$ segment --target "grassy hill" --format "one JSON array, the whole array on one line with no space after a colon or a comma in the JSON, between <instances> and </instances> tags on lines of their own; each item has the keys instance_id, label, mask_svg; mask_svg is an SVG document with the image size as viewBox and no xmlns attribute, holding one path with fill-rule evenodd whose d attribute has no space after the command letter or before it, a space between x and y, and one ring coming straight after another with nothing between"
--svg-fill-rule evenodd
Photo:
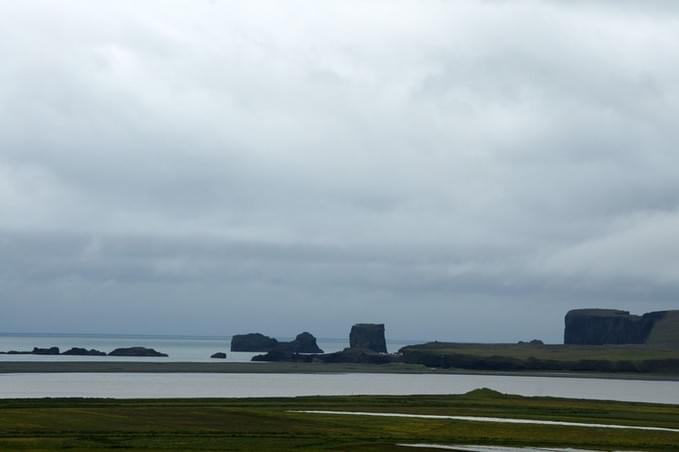
<instances>
[{"instance_id":1,"label":"grassy hill","mask_svg":"<svg viewBox=\"0 0 679 452\"><path fill-rule=\"evenodd\" d=\"M490 370L547 370L629 372L658 372L679 373L679 349L646 345L603 345L599 346L579 345L504 344L477 344L432 342L424 344L404 347L400 351L405 362L422 364L432 367Z\"/></svg>"},{"instance_id":2,"label":"grassy hill","mask_svg":"<svg viewBox=\"0 0 679 452\"><path fill-rule=\"evenodd\" d=\"M645 342L649 345L668 345L674 345L676 348L679 344L679 311L668 311L666 315L660 320L656 322L649 336Z\"/></svg>"}]
</instances>

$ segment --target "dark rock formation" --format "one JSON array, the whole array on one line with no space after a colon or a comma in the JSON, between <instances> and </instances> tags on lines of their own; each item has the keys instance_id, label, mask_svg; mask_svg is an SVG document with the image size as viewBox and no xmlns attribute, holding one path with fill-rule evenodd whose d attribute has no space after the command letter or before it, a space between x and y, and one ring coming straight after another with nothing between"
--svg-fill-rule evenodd
<instances>
[{"instance_id":1,"label":"dark rock formation","mask_svg":"<svg viewBox=\"0 0 679 452\"><path fill-rule=\"evenodd\" d=\"M318 355L319 360L326 363L354 363L377 364L385 364L398 361L399 359L398 355L374 352L374 351L364 348L347 348L341 351L322 355Z\"/></svg>"},{"instance_id":2,"label":"dark rock formation","mask_svg":"<svg viewBox=\"0 0 679 452\"><path fill-rule=\"evenodd\" d=\"M567 312L565 319L564 343L582 345L627 344L637 344L652 343L658 345L679 346L679 311L663 311L647 313L641 316L632 315L627 311L604 309L580 309Z\"/></svg>"},{"instance_id":3,"label":"dark rock formation","mask_svg":"<svg viewBox=\"0 0 679 452\"><path fill-rule=\"evenodd\" d=\"M42 355L58 355L60 351L58 347L54 347L44 348L34 347L31 353L33 354Z\"/></svg>"},{"instance_id":4,"label":"dark rock formation","mask_svg":"<svg viewBox=\"0 0 679 452\"><path fill-rule=\"evenodd\" d=\"M317 345L316 338L308 332L304 332L297 335L293 341L285 342L280 342L274 338L269 337L259 333L255 333L239 335L233 335L231 342L231 351L256 352L268 352L276 349L292 353L324 353Z\"/></svg>"},{"instance_id":5,"label":"dark rock formation","mask_svg":"<svg viewBox=\"0 0 679 452\"><path fill-rule=\"evenodd\" d=\"M289 342L279 342L277 346L273 349L287 351L293 353L323 353L323 350L318 347L316 339L313 335L307 332L299 333L294 340Z\"/></svg>"},{"instance_id":6,"label":"dark rock formation","mask_svg":"<svg viewBox=\"0 0 679 452\"><path fill-rule=\"evenodd\" d=\"M154 349L142 347L129 347L127 348L118 348L114 350L107 355L112 356L140 357L166 357L169 355L162 353L158 352Z\"/></svg>"},{"instance_id":7,"label":"dark rock formation","mask_svg":"<svg viewBox=\"0 0 679 452\"><path fill-rule=\"evenodd\" d=\"M249 334L242 334L234 335L231 340L231 351L242 352L267 352L273 349L278 345L278 341L275 339L264 335L260 333L251 333Z\"/></svg>"},{"instance_id":8,"label":"dark rock formation","mask_svg":"<svg viewBox=\"0 0 679 452\"><path fill-rule=\"evenodd\" d=\"M534 339L528 342L523 341L519 341L518 344L527 345L544 345L544 341L538 339Z\"/></svg>"},{"instance_id":9,"label":"dark rock formation","mask_svg":"<svg viewBox=\"0 0 679 452\"><path fill-rule=\"evenodd\" d=\"M74 347L62 353L62 355L83 356L104 356L107 354L98 350L92 349L88 350L84 348Z\"/></svg>"},{"instance_id":10,"label":"dark rock formation","mask_svg":"<svg viewBox=\"0 0 679 452\"><path fill-rule=\"evenodd\" d=\"M369 350L376 352L383 353L387 353L386 345L384 324L356 324L352 326L350 334L350 347L355 348Z\"/></svg>"},{"instance_id":11,"label":"dark rock formation","mask_svg":"<svg viewBox=\"0 0 679 452\"><path fill-rule=\"evenodd\" d=\"M226 353L222 352L218 352L211 355L210 358L217 359L226 359L227 356Z\"/></svg>"},{"instance_id":12,"label":"dark rock formation","mask_svg":"<svg viewBox=\"0 0 679 452\"><path fill-rule=\"evenodd\" d=\"M258 355L252 358L253 361L292 362L304 362L341 363L380 364L385 364L399 361L401 356L374 352L366 349L351 348L347 348L342 351L325 354L305 354L295 353L282 349L275 349L263 355Z\"/></svg>"},{"instance_id":13,"label":"dark rock formation","mask_svg":"<svg viewBox=\"0 0 679 452\"><path fill-rule=\"evenodd\" d=\"M275 362L313 362L315 356L319 355L302 354L296 353L283 349L279 349L277 348L266 353L266 354L254 356L251 360L256 362L260 361Z\"/></svg>"},{"instance_id":14,"label":"dark rock formation","mask_svg":"<svg viewBox=\"0 0 679 452\"><path fill-rule=\"evenodd\" d=\"M30 354L41 355L59 355L59 347L54 347L44 348L34 347L32 351L20 351L12 350L5 352L0 352L0 354L15 355L26 355Z\"/></svg>"}]
</instances>

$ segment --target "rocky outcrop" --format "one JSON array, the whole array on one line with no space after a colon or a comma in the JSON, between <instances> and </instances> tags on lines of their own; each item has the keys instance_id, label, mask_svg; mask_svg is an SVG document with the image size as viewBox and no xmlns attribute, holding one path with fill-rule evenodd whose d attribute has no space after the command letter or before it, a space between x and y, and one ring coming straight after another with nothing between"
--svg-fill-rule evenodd
<instances>
[{"instance_id":1,"label":"rocky outcrop","mask_svg":"<svg viewBox=\"0 0 679 452\"><path fill-rule=\"evenodd\" d=\"M629 344L640 344L651 343L659 345L679 346L679 311L661 311L648 313L641 316L631 315L628 311L605 309L576 309L568 312L565 319L564 343L580 345Z\"/></svg>"},{"instance_id":2,"label":"rocky outcrop","mask_svg":"<svg viewBox=\"0 0 679 452\"><path fill-rule=\"evenodd\" d=\"M5 352L0 352L0 354L15 355L28 355L32 354L37 355L59 355L59 351L60 351L58 347L54 347L44 348L34 347L32 351L22 351L12 350Z\"/></svg>"},{"instance_id":3,"label":"rocky outcrop","mask_svg":"<svg viewBox=\"0 0 679 452\"><path fill-rule=\"evenodd\" d=\"M60 351L58 347L54 347L44 348L34 347L31 353L33 354L40 355L59 355Z\"/></svg>"},{"instance_id":4,"label":"rocky outcrop","mask_svg":"<svg viewBox=\"0 0 679 452\"><path fill-rule=\"evenodd\" d=\"M231 351L238 352L267 352L275 348L279 342L275 339L264 335L260 333L251 333L247 334L238 334L233 336L231 340Z\"/></svg>"},{"instance_id":5,"label":"rocky outcrop","mask_svg":"<svg viewBox=\"0 0 679 452\"><path fill-rule=\"evenodd\" d=\"M350 334L350 348L369 350L374 352L383 353L387 353L386 345L384 324L356 324L352 326Z\"/></svg>"},{"instance_id":6,"label":"rocky outcrop","mask_svg":"<svg viewBox=\"0 0 679 452\"><path fill-rule=\"evenodd\" d=\"M251 360L255 362L313 362L315 356L319 356L317 355L295 353L282 349L274 349L262 355L256 355Z\"/></svg>"},{"instance_id":7,"label":"rocky outcrop","mask_svg":"<svg viewBox=\"0 0 679 452\"><path fill-rule=\"evenodd\" d=\"M307 332L299 333L294 340L289 342L279 342L277 346L273 349L296 353L323 353L323 350L318 347L316 339L313 335Z\"/></svg>"},{"instance_id":8,"label":"rocky outcrop","mask_svg":"<svg viewBox=\"0 0 679 452\"><path fill-rule=\"evenodd\" d=\"M222 352L218 352L211 355L210 358L217 359L226 359L227 356L226 353Z\"/></svg>"},{"instance_id":9,"label":"rocky outcrop","mask_svg":"<svg viewBox=\"0 0 679 452\"><path fill-rule=\"evenodd\" d=\"M307 354L295 353L281 349L275 349L263 355L258 355L252 358L252 361L283 362L298 362L343 363L380 364L385 364L399 361L401 356L374 352L366 349L351 348L347 348L341 351L325 354Z\"/></svg>"},{"instance_id":10,"label":"rocky outcrop","mask_svg":"<svg viewBox=\"0 0 679 452\"><path fill-rule=\"evenodd\" d=\"M231 351L252 352L268 352L276 349L291 353L324 353L317 345L316 338L308 332L304 332L297 335L293 341L285 342L279 342L277 339L266 336L260 333L254 333L238 335L233 336L231 342Z\"/></svg>"},{"instance_id":11,"label":"rocky outcrop","mask_svg":"<svg viewBox=\"0 0 679 452\"><path fill-rule=\"evenodd\" d=\"M167 357L168 355L157 351L153 349L144 347L129 347L127 348L118 348L114 350L107 355L112 356L139 357Z\"/></svg>"},{"instance_id":12,"label":"rocky outcrop","mask_svg":"<svg viewBox=\"0 0 679 452\"><path fill-rule=\"evenodd\" d=\"M107 353L94 349L88 350L84 348L78 347L74 347L60 354L64 355L75 356L105 356Z\"/></svg>"},{"instance_id":13,"label":"rocky outcrop","mask_svg":"<svg viewBox=\"0 0 679 452\"><path fill-rule=\"evenodd\" d=\"M398 361L400 356L389 354L375 352L365 348L347 348L338 352L321 355L319 355L319 359L323 362L328 363L353 363L376 364L385 364Z\"/></svg>"}]
</instances>

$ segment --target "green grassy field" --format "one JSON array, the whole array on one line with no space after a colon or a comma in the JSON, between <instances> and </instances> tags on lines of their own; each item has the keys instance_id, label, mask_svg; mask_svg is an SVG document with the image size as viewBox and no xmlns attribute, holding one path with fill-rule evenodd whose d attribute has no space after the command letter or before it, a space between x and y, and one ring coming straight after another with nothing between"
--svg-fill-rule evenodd
<instances>
[{"instance_id":1,"label":"green grassy field","mask_svg":"<svg viewBox=\"0 0 679 452\"><path fill-rule=\"evenodd\" d=\"M325 410L387 412L500 417L679 428L679 406L544 398L530 398L497 394L491 391L476 391L461 396L378 396L316 397L280 399L188 399L166 400L54 399L0 401L0 450L46 450L60 448L110 450L124 448L140 450L285 450L297 448L307 450L411 450L395 446L399 443L483 444L490 445L576 447L600 450L679 450L679 433L556 426L523 425L442 420L323 415L296 413L290 410Z\"/></svg>"}]
</instances>

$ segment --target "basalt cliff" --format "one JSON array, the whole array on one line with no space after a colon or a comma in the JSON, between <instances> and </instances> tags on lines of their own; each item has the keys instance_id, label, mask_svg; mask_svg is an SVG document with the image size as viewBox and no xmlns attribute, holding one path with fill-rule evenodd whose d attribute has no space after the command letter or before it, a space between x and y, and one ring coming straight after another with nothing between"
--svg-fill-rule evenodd
<instances>
[{"instance_id":1,"label":"basalt cliff","mask_svg":"<svg viewBox=\"0 0 679 452\"><path fill-rule=\"evenodd\" d=\"M640 316L631 314L627 311L607 309L577 309L568 312L565 319L564 343L576 345L634 344L644 344L669 347L679 347L679 310L650 312Z\"/></svg>"}]
</instances>

